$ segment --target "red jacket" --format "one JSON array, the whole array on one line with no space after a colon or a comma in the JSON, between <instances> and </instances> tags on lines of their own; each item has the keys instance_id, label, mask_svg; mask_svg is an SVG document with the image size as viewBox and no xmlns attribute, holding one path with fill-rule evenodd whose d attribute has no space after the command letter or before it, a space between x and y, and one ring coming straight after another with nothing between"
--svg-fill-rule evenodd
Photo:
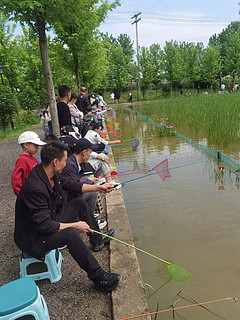
<instances>
[{"instance_id":1,"label":"red jacket","mask_svg":"<svg viewBox=\"0 0 240 320\"><path fill-rule=\"evenodd\" d=\"M32 169L35 165L39 164L38 160L34 157L30 155L23 154L22 153L16 162L15 167L15 168L12 173L11 177L11 181L14 193L17 196L23 184L27 178Z\"/></svg>"}]
</instances>

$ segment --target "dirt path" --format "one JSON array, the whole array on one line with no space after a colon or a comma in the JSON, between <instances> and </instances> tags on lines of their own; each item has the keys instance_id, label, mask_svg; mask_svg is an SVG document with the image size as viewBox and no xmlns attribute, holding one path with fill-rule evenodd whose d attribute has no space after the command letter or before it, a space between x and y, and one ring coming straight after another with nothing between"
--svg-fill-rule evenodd
<instances>
[{"instance_id":1,"label":"dirt path","mask_svg":"<svg viewBox=\"0 0 240 320\"><path fill-rule=\"evenodd\" d=\"M76 263L71 257L66 248L62 252L64 260L62 267L62 278L58 283L52 284L47 280L38 281L37 284L46 301L49 311L51 320L61 320L65 319L72 320L80 319L93 320L112 320L112 308L111 295L98 292L93 289L93 284L87 277L86 273L80 269ZM14 223L14 207L16 198L12 190L10 179L13 168L18 157L21 152L21 148L17 143L16 138L0 144L0 184L1 188L0 207L0 219L1 223L0 228L0 259L1 263L0 274L0 286L11 281L19 278L19 259L20 251L16 246L13 239ZM109 270L109 248L107 247L98 253L94 253L94 255L105 270ZM33 130L39 134L43 139L43 130L39 127Z\"/></svg>"}]
</instances>

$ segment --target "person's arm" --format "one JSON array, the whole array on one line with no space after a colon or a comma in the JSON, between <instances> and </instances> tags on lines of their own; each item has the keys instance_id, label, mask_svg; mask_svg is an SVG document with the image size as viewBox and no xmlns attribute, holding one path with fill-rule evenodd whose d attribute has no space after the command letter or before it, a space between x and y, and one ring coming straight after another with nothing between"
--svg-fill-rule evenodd
<instances>
[{"instance_id":1,"label":"person's arm","mask_svg":"<svg viewBox=\"0 0 240 320\"><path fill-rule=\"evenodd\" d=\"M92 231L89 225L84 221L77 221L79 222L69 223L60 223L59 231L60 231L67 228L71 227L76 229L80 232L83 233L92 232Z\"/></svg>"},{"instance_id":2,"label":"person's arm","mask_svg":"<svg viewBox=\"0 0 240 320\"><path fill-rule=\"evenodd\" d=\"M120 144L121 142L121 140L115 140L113 141L108 141L108 145L116 144Z\"/></svg>"},{"instance_id":3,"label":"person's arm","mask_svg":"<svg viewBox=\"0 0 240 320\"><path fill-rule=\"evenodd\" d=\"M108 164L110 164L110 158L104 154L100 153L102 154L97 154L96 158L105 162Z\"/></svg>"},{"instance_id":4,"label":"person's arm","mask_svg":"<svg viewBox=\"0 0 240 320\"><path fill-rule=\"evenodd\" d=\"M112 191L114 187L115 186L111 183L105 183L102 185L92 185L84 184L82 187L82 193L91 192L95 192L108 193Z\"/></svg>"},{"instance_id":5,"label":"person's arm","mask_svg":"<svg viewBox=\"0 0 240 320\"><path fill-rule=\"evenodd\" d=\"M96 115L102 115L106 113L106 112L110 110L108 109L105 110L96 112Z\"/></svg>"},{"instance_id":6,"label":"person's arm","mask_svg":"<svg viewBox=\"0 0 240 320\"><path fill-rule=\"evenodd\" d=\"M21 166L16 166L13 171L11 177L11 181L13 190L16 196L17 196L21 189L23 184L26 179L27 172L26 168L25 168Z\"/></svg>"}]
</instances>

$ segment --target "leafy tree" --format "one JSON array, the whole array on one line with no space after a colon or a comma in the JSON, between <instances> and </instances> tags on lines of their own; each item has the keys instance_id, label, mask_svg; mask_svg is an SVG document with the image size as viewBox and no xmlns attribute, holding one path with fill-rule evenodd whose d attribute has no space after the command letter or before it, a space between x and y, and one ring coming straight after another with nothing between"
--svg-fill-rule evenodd
<instances>
[{"instance_id":1,"label":"leafy tree","mask_svg":"<svg viewBox=\"0 0 240 320\"><path fill-rule=\"evenodd\" d=\"M171 42L166 42L164 48L163 47L164 52L163 56L164 62L165 77L169 82L171 86L171 96L172 94L172 88L174 85L178 85L182 83L184 78L186 77L184 67L184 61L181 55L178 44L176 41L169 41Z\"/></svg>"},{"instance_id":2,"label":"leafy tree","mask_svg":"<svg viewBox=\"0 0 240 320\"><path fill-rule=\"evenodd\" d=\"M70 12L64 8L62 8L61 15L62 19L59 23L55 24L55 30L57 37L62 43L66 44L72 56L72 60L69 64L69 66L76 76L78 90L80 88L81 83L87 85L90 80L91 81L93 73L100 75L102 74L101 66L104 60L104 52L98 38L98 34L97 29L101 23L105 20L108 11L119 5L119 0L115 0L111 3L101 0L99 5L99 0L84 0L75 2L74 7L74 11Z\"/></svg>"},{"instance_id":3,"label":"leafy tree","mask_svg":"<svg viewBox=\"0 0 240 320\"><path fill-rule=\"evenodd\" d=\"M220 50L220 53L222 61L225 61L227 53L227 51L231 44L230 45L231 39L231 35L234 34L238 33L240 29L240 21L233 21L235 22L230 22L232 23L220 33L218 35L214 34L214 35L210 37L209 42L209 46L219 46ZM228 66L224 64L223 64L222 73L223 76L226 76L228 73L229 75Z\"/></svg>"},{"instance_id":4,"label":"leafy tree","mask_svg":"<svg viewBox=\"0 0 240 320\"><path fill-rule=\"evenodd\" d=\"M18 69L16 49L15 42L13 39L13 34L15 27L11 28L8 23L7 17L2 14L4 13L0 13L0 64L3 66L4 70L3 76L4 84L5 86L9 86L13 91L15 87L16 89L17 84L18 74Z\"/></svg>"},{"instance_id":5,"label":"leafy tree","mask_svg":"<svg viewBox=\"0 0 240 320\"><path fill-rule=\"evenodd\" d=\"M1 104L0 113L0 123L1 129L3 129L5 131L9 125L10 124L12 124L12 120L13 116L17 109L16 108L16 100L15 96L12 91L8 86L0 86L0 106Z\"/></svg>"},{"instance_id":6,"label":"leafy tree","mask_svg":"<svg viewBox=\"0 0 240 320\"><path fill-rule=\"evenodd\" d=\"M207 83L211 85L211 90L214 83L216 83L216 79L220 76L219 75L221 68L221 62L220 51L219 47L211 46L210 46L203 50L203 54L201 62L202 64L202 77Z\"/></svg>"},{"instance_id":7,"label":"leafy tree","mask_svg":"<svg viewBox=\"0 0 240 320\"><path fill-rule=\"evenodd\" d=\"M226 49L226 53L225 58L223 61L224 71L225 69L226 73L232 75L232 76L234 80L236 76L240 76L240 63L239 65L240 57L240 30L236 33L230 33L228 36L229 45Z\"/></svg>"},{"instance_id":8,"label":"leafy tree","mask_svg":"<svg viewBox=\"0 0 240 320\"><path fill-rule=\"evenodd\" d=\"M194 86L194 83L200 81L201 72L201 68L200 64L203 47L203 43L198 43L195 45L194 43L190 43L182 42L179 47L183 62L184 62L184 76L185 74L184 84L187 86Z\"/></svg>"},{"instance_id":9,"label":"leafy tree","mask_svg":"<svg viewBox=\"0 0 240 320\"><path fill-rule=\"evenodd\" d=\"M125 88L129 81L128 72L128 60L123 51L123 48L120 45L116 46L111 46L109 51L108 54L108 62L109 64L108 69L108 73L109 85L113 88L115 89L114 93L119 92L120 92L120 97L124 86Z\"/></svg>"},{"instance_id":10,"label":"leafy tree","mask_svg":"<svg viewBox=\"0 0 240 320\"><path fill-rule=\"evenodd\" d=\"M150 47L150 52L152 56L152 60L154 68L153 75L153 81L152 81L156 87L156 98L157 96L157 88L160 84L163 77L163 53L159 44L152 44Z\"/></svg>"},{"instance_id":11,"label":"leafy tree","mask_svg":"<svg viewBox=\"0 0 240 320\"><path fill-rule=\"evenodd\" d=\"M47 43L46 30L54 26L54 23L57 23L61 17L59 15L59 10L61 11L62 8L66 9L66 2L62 0L33 0L35 1L23 0L20 1L16 0L1 0L0 5L0 9L7 15L13 19L29 26L30 26L38 37L41 56L44 76L45 80L48 98L52 119L53 130L54 134L59 135L59 126L57 112L53 82L49 59ZM74 1L70 0L68 2L68 8L74 8Z\"/></svg>"},{"instance_id":12,"label":"leafy tree","mask_svg":"<svg viewBox=\"0 0 240 320\"><path fill-rule=\"evenodd\" d=\"M140 82L141 90L143 94L143 98L144 97L147 90L150 86L153 80L154 73L153 58L149 50L145 47L141 47L140 50L140 52L138 56L138 60L140 75Z\"/></svg>"}]
</instances>

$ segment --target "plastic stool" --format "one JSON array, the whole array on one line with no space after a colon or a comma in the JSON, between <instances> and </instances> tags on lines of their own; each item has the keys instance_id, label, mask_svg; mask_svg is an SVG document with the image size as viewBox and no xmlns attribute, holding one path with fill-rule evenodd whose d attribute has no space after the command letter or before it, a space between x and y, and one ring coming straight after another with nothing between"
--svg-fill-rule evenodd
<instances>
[{"instance_id":1,"label":"plastic stool","mask_svg":"<svg viewBox=\"0 0 240 320\"><path fill-rule=\"evenodd\" d=\"M59 250L60 249L56 249L50 251L45 254L45 260L44 262L40 260L34 258L28 255L22 253L20 257L20 278L29 277L33 278L35 280L39 280L49 278L51 283L53 283L57 282L61 279L62 275L61 270L61 264L63 260L62 255ZM35 263L44 263L47 267L47 271L42 272L38 273L30 274L27 273L27 268L30 264L34 264Z\"/></svg>"},{"instance_id":2,"label":"plastic stool","mask_svg":"<svg viewBox=\"0 0 240 320\"><path fill-rule=\"evenodd\" d=\"M23 316L30 315L34 316L36 320L50 320L46 303L37 286L32 278L22 278L24 279L19 279L4 285L0 287L0 320L13 320Z\"/></svg>"}]
</instances>

